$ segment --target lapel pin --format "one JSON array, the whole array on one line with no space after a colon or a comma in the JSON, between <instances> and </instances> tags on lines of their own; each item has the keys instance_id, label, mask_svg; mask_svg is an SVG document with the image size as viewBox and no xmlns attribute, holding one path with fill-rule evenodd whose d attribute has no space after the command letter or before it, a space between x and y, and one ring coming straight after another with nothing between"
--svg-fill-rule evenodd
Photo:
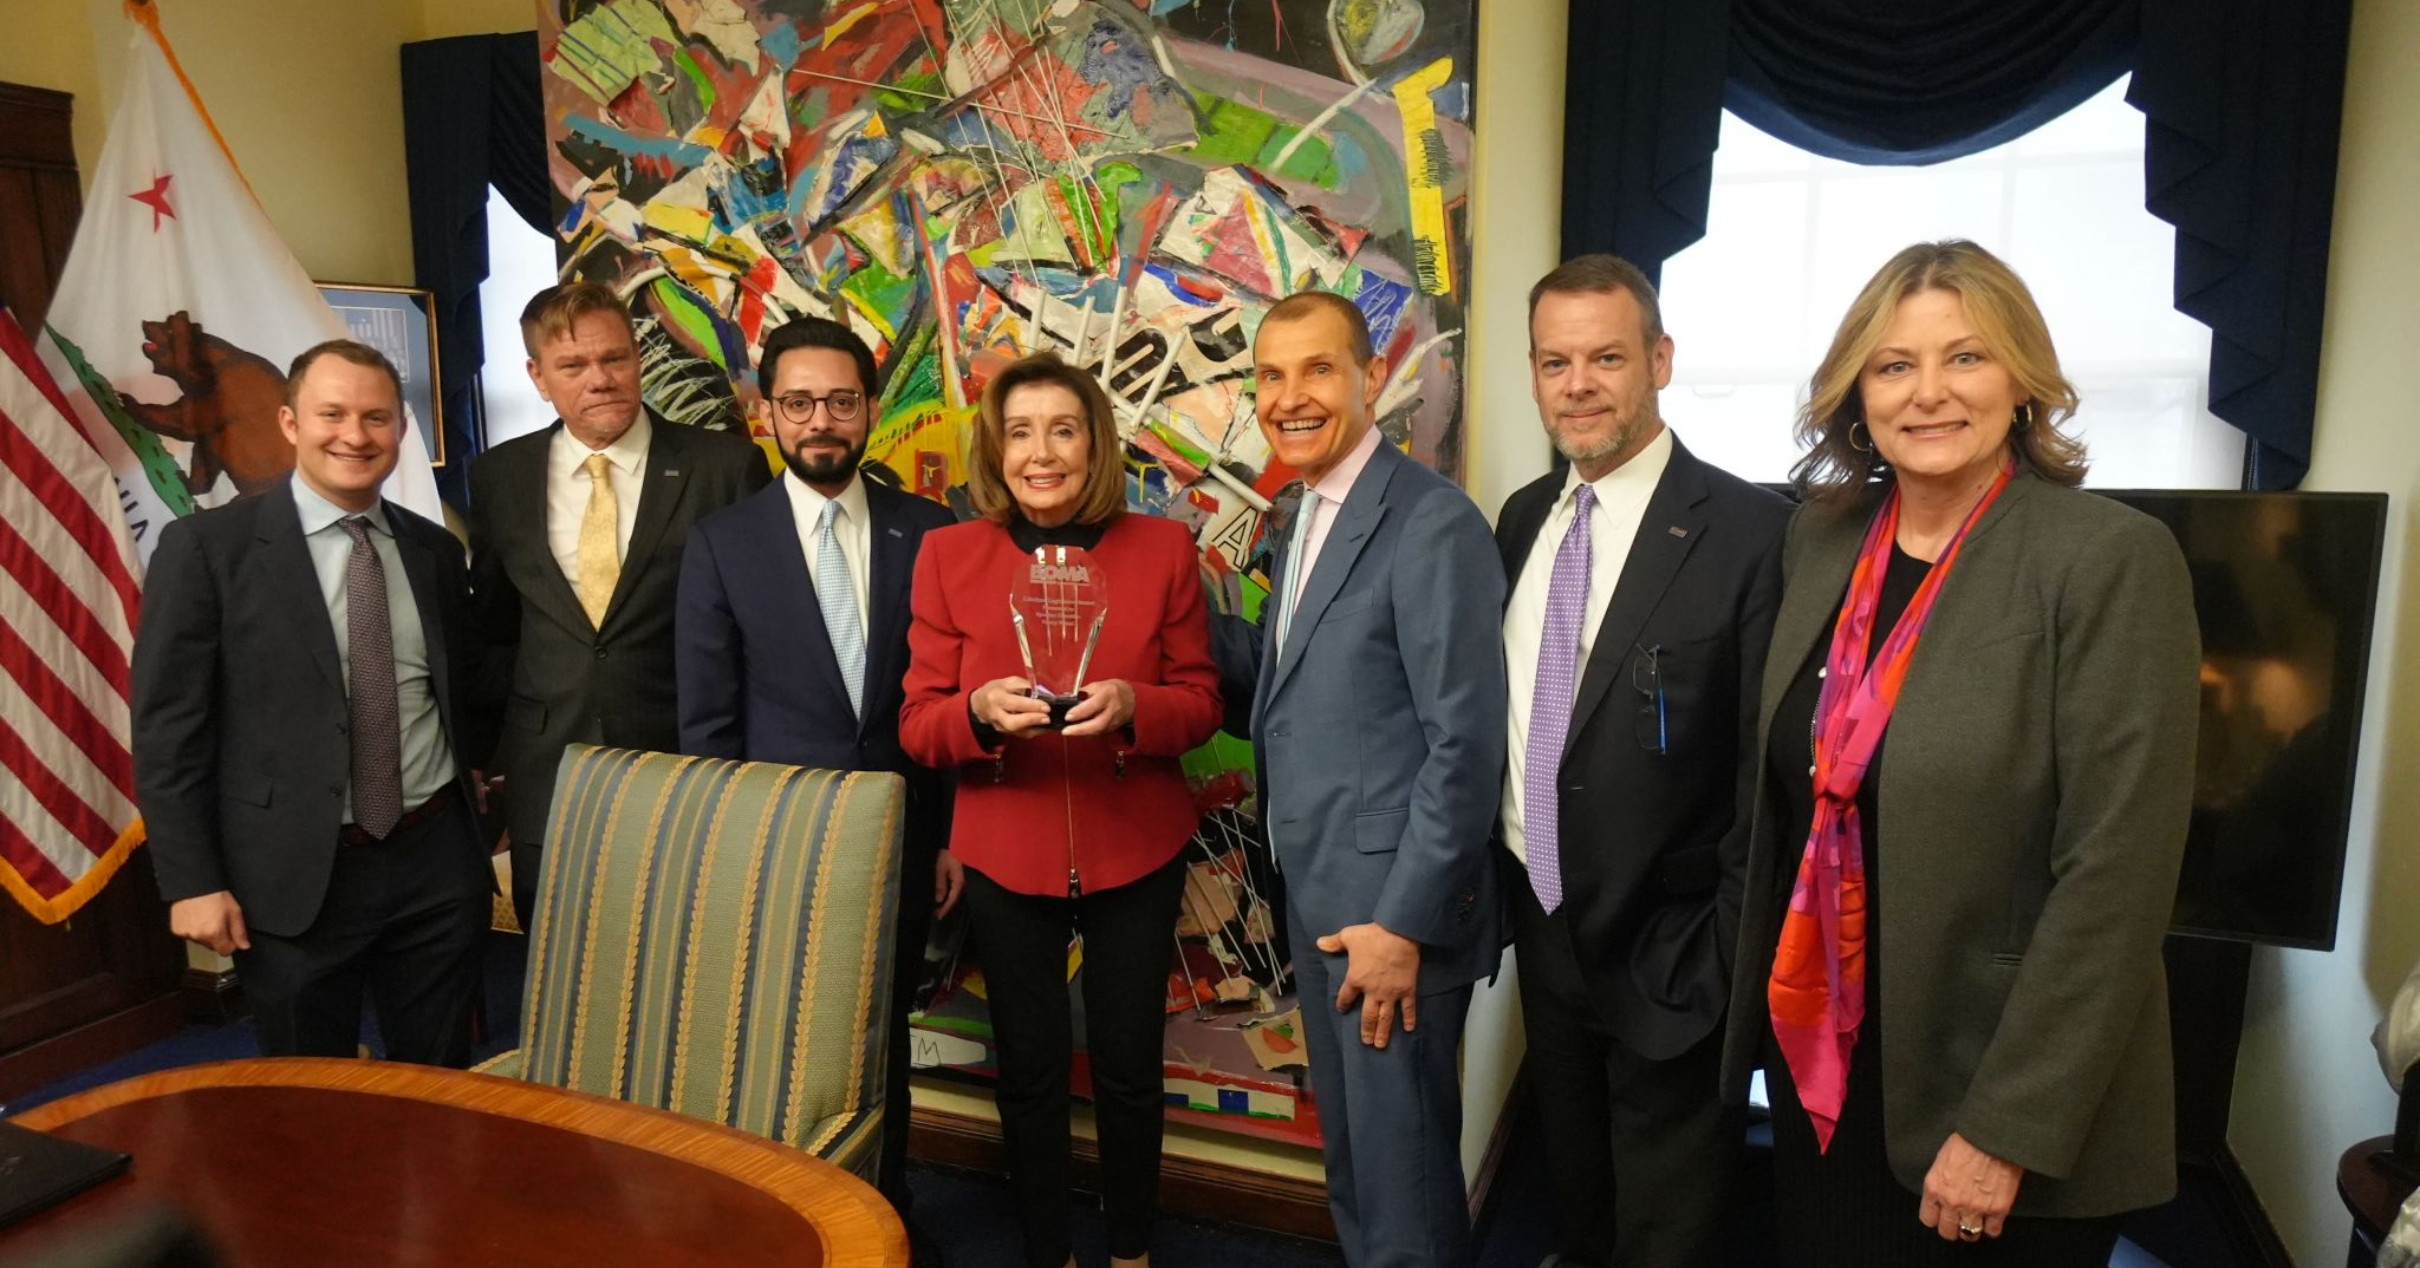
<instances>
[{"instance_id":1,"label":"lapel pin","mask_svg":"<svg viewBox=\"0 0 2420 1268\"><path fill-rule=\"evenodd\" d=\"M666 468L663 472L664 477L668 479L673 478L678 478L681 473L677 468Z\"/></svg>"},{"instance_id":2,"label":"lapel pin","mask_svg":"<svg viewBox=\"0 0 2420 1268\"><path fill-rule=\"evenodd\" d=\"M904 536L901 530L894 528L886 529L888 535L895 538L899 538Z\"/></svg>"},{"instance_id":3,"label":"lapel pin","mask_svg":"<svg viewBox=\"0 0 2420 1268\"><path fill-rule=\"evenodd\" d=\"M1688 537L1688 529L1676 525L1668 527L1668 533L1676 539Z\"/></svg>"}]
</instances>

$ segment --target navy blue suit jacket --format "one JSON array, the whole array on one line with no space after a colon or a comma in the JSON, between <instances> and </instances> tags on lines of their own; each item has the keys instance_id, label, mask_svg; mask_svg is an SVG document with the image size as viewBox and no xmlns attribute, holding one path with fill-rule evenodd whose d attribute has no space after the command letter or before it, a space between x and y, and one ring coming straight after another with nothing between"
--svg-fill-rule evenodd
<instances>
[{"instance_id":1,"label":"navy blue suit jacket","mask_svg":"<svg viewBox=\"0 0 2420 1268\"><path fill-rule=\"evenodd\" d=\"M910 585L923 533L955 522L947 508L869 480L864 483L871 529L864 718L853 717L803 554L785 485L779 480L745 499L698 522L687 542L676 607L675 656L679 740L682 753L830 769L893 771L908 778L905 876L930 876L931 857L948 839L950 789L943 776L909 762L899 746L898 723L906 665Z\"/></svg>"}]
</instances>

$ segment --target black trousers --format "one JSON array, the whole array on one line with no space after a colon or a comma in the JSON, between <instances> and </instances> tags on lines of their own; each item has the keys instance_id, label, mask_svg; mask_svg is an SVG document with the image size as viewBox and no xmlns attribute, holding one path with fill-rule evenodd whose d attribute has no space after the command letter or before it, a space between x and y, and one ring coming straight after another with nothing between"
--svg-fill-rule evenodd
<instances>
[{"instance_id":1,"label":"black trousers","mask_svg":"<svg viewBox=\"0 0 2420 1268\"><path fill-rule=\"evenodd\" d=\"M1568 1268L1709 1268L1721 1262L1724 1228L1744 1132L1744 1115L1721 1105L1719 1030L1676 1058L1649 1061L1614 1036L1592 1004L1574 952L1571 922L1565 912L1545 913L1523 874L1511 884L1529 1076L1539 1138L1549 1158L1549 1194L1555 1248Z\"/></svg>"},{"instance_id":2,"label":"black trousers","mask_svg":"<svg viewBox=\"0 0 2420 1268\"><path fill-rule=\"evenodd\" d=\"M446 811L373 844L338 846L325 900L312 926L295 936L278 936L250 930L251 949L235 952L237 970L265 1056L354 1056L359 1048L364 994L374 1006L389 1060L456 1067L468 1066L472 1052L472 1014L484 930L488 925L490 881L481 864L471 815L458 794L449 791Z\"/></svg>"},{"instance_id":3,"label":"black trousers","mask_svg":"<svg viewBox=\"0 0 2420 1268\"><path fill-rule=\"evenodd\" d=\"M1878 991L1868 991L1866 1019L1852 1052L1844 1106L1828 1150L1819 1150L1813 1127L1767 1020L1765 1074L1773 1121L1777 1244L1794 1267L1817 1268L2106 1268L2120 1233L2121 1217L2063 1218L2013 1215L2004 1221L2002 1235L1971 1243L1941 1238L1935 1229L1918 1222L1922 1199L1895 1176L1888 1158L1880 1057L1882 1013Z\"/></svg>"},{"instance_id":4,"label":"black trousers","mask_svg":"<svg viewBox=\"0 0 2420 1268\"><path fill-rule=\"evenodd\" d=\"M534 936L534 914L543 856L543 842L523 842L515 838L509 846L512 901L517 920L524 934Z\"/></svg>"},{"instance_id":5,"label":"black trousers","mask_svg":"<svg viewBox=\"0 0 2420 1268\"><path fill-rule=\"evenodd\" d=\"M1185 874L1182 855L1137 882L1073 899L1016 894L968 867L966 896L989 997L999 1076L996 1093L1014 1192L1021 1208L1026 1262L1033 1268L1061 1268L1070 1256L1070 1075L1073 1047L1066 967L1070 933L1083 935L1081 987L1100 1154L1108 1248L1115 1258L1147 1254L1156 1207L1164 1120L1163 1059L1166 979Z\"/></svg>"}]
</instances>

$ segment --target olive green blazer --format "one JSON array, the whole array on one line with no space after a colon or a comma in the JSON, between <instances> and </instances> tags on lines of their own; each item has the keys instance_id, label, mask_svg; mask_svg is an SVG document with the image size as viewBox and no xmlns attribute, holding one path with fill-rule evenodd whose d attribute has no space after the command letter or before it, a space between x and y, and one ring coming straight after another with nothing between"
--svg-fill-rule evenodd
<instances>
[{"instance_id":1,"label":"olive green blazer","mask_svg":"<svg viewBox=\"0 0 2420 1268\"><path fill-rule=\"evenodd\" d=\"M2162 949L2187 828L2197 731L2199 639L2187 570L2173 536L2158 521L2117 503L2020 473L1971 530L1912 660L1887 736L1879 792L1880 989L1887 1015L1881 1053L1888 1159L1898 1181L1915 1192L1950 1133L2027 1170L2014 1207L2019 1214L2085 1218L2155 1205L2174 1193L2172 1073ZM1724 1058L1724 1088L1741 1097L1770 1032L1765 987L1803 841L1780 839L1767 745L1780 698L1812 649L1829 636L1875 501L1801 509L1784 544L1785 589L1763 685L1746 904Z\"/></svg>"}]
</instances>

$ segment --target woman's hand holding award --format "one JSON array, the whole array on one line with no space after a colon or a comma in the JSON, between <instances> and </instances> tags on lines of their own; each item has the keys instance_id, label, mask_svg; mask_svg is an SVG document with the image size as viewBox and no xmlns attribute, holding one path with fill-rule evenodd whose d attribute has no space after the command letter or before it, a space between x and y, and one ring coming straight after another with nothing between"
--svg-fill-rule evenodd
<instances>
[{"instance_id":1,"label":"woman's hand holding award","mask_svg":"<svg viewBox=\"0 0 2420 1268\"><path fill-rule=\"evenodd\" d=\"M1107 586L1104 571L1082 547L1044 545L1035 549L1028 567L1014 578L1010 596L1011 617L1033 696L1050 703L1050 727L1065 727L1069 710L1079 702L1086 674L1106 616Z\"/></svg>"}]
</instances>

